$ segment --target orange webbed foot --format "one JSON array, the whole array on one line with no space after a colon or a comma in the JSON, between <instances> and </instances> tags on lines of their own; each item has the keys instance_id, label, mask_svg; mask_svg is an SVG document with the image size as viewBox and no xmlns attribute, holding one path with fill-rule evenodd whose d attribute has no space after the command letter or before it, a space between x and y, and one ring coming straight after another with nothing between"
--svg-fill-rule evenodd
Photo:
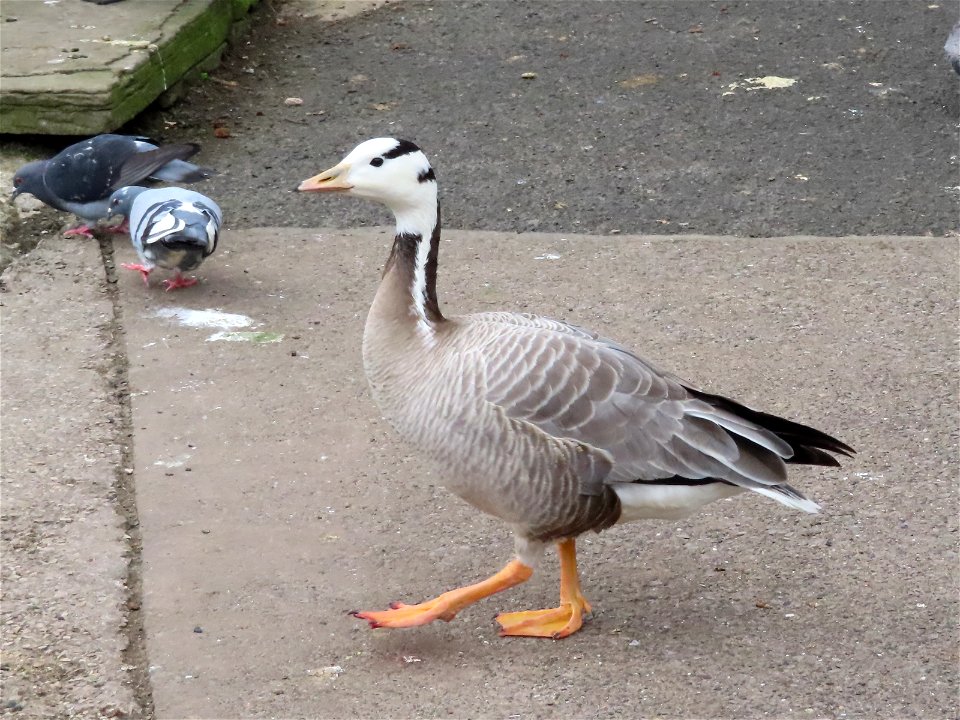
<instances>
[{"instance_id":1,"label":"orange webbed foot","mask_svg":"<svg viewBox=\"0 0 960 720\"><path fill-rule=\"evenodd\" d=\"M501 627L500 636L543 637L557 639L567 637L581 629L583 622L583 616L591 612L591 606L581 592L577 568L575 542L572 538L558 542L558 550L561 566L560 606L555 608L499 614L496 618Z\"/></svg>"},{"instance_id":2,"label":"orange webbed foot","mask_svg":"<svg viewBox=\"0 0 960 720\"><path fill-rule=\"evenodd\" d=\"M391 603L390 609L381 611L354 611L350 614L369 623L372 628L395 628L412 627L429 623L435 620L450 621L465 607L481 599L526 581L532 575L532 569L518 560L513 560L498 573L478 583L446 592L433 599L414 605L408 605L397 602Z\"/></svg>"},{"instance_id":3,"label":"orange webbed foot","mask_svg":"<svg viewBox=\"0 0 960 720\"><path fill-rule=\"evenodd\" d=\"M390 609L381 611L352 611L350 615L367 621L371 628L392 628L413 627L429 623L435 620L442 620L448 622L455 617L457 610L451 607L450 602L443 597L446 593L436 598L414 605L395 602L390 604Z\"/></svg>"},{"instance_id":4,"label":"orange webbed foot","mask_svg":"<svg viewBox=\"0 0 960 720\"><path fill-rule=\"evenodd\" d=\"M589 604L577 602L563 603L557 608L499 614L495 619L501 627L500 636L542 637L557 639L565 638L579 630L583 623L583 616L590 612Z\"/></svg>"}]
</instances>

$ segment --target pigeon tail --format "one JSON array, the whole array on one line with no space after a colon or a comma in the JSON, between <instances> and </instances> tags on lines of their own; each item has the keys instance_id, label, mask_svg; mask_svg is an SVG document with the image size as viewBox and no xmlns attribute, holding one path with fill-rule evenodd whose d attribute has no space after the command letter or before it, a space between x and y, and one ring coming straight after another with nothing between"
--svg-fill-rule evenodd
<instances>
[{"instance_id":1,"label":"pigeon tail","mask_svg":"<svg viewBox=\"0 0 960 720\"><path fill-rule=\"evenodd\" d=\"M198 166L182 160L176 159L164 165L151 174L150 179L174 183L180 182L191 183L203 181L216 174L216 170Z\"/></svg>"}]
</instances>

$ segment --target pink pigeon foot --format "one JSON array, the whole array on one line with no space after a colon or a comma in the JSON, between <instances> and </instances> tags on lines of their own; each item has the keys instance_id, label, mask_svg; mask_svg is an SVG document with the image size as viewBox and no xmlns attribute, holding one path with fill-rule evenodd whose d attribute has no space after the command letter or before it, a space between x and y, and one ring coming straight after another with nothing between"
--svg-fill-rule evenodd
<instances>
[{"instance_id":1,"label":"pink pigeon foot","mask_svg":"<svg viewBox=\"0 0 960 720\"><path fill-rule=\"evenodd\" d=\"M121 266L126 269L133 270L140 272L145 285L149 287L149 275L153 269L140 264L130 263L123 263Z\"/></svg>"},{"instance_id":2,"label":"pink pigeon foot","mask_svg":"<svg viewBox=\"0 0 960 720\"><path fill-rule=\"evenodd\" d=\"M94 239L94 236L90 227L86 225L81 225L67 230L63 232L64 237L79 235L89 239Z\"/></svg>"},{"instance_id":3,"label":"pink pigeon foot","mask_svg":"<svg viewBox=\"0 0 960 720\"><path fill-rule=\"evenodd\" d=\"M108 232L115 234L124 234L128 233L130 229L128 220L124 218L124 221L117 225L108 227Z\"/></svg>"},{"instance_id":4,"label":"pink pigeon foot","mask_svg":"<svg viewBox=\"0 0 960 720\"><path fill-rule=\"evenodd\" d=\"M163 281L164 289L168 292L176 289L190 287L198 283L198 279L190 277L185 277L178 273L174 278L167 279Z\"/></svg>"}]
</instances>

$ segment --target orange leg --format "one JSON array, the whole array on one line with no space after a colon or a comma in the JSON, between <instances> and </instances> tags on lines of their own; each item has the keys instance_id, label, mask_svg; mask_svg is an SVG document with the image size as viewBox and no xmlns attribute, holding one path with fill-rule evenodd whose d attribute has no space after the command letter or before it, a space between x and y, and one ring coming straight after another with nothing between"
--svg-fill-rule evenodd
<instances>
[{"instance_id":1,"label":"orange leg","mask_svg":"<svg viewBox=\"0 0 960 720\"><path fill-rule=\"evenodd\" d=\"M532 574L532 568L515 559L493 576L475 584L446 592L433 599L414 605L408 605L401 603L391 603L391 609L383 611L354 611L350 613L356 617L368 621L372 628L387 627L391 628L410 627L426 624L435 620L450 621L463 608L481 599L526 581Z\"/></svg>"},{"instance_id":2,"label":"orange leg","mask_svg":"<svg viewBox=\"0 0 960 720\"><path fill-rule=\"evenodd\" d=\"M558 608L499 614L496 619L501 626L501 636L514 636L545 637L557 639L569 636L581 628L583 615L591 612L590 605L581 593L577 567L575 539L566 539L557 544L561 567L560 590L560 604Z\"/></svg>"}]
</instances>

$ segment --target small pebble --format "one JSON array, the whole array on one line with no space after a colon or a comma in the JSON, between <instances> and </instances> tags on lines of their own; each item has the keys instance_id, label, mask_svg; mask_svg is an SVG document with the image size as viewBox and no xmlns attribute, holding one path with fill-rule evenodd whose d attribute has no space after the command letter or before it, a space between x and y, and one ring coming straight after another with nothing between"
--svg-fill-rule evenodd
<instances>
[{"instance_id":1,"label":"small pebble","mask_svg":"<svg viewBox=\"0 0 960 720\"><path fill-rule=\"evenodd\" d=\"M193 632L198 634L203 633L203 631L202 627L198 625L193 628Z\"/></svg>"}]
</instances>

